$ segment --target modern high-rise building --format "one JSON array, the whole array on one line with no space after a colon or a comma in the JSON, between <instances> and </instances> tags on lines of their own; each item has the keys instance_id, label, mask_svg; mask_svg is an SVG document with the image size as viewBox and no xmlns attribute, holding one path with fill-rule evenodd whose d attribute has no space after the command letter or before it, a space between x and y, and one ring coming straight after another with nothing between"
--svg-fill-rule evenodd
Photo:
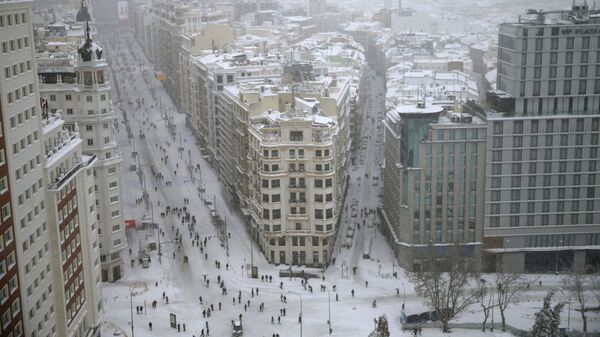
<instances>
[{"instance_id":1,"label":"modern high-rise building","mask_svg":"<svg viewBox=\"0 0 600 337\"><path fill-rule=\"evenodd\" d=\"M430 257L429 245L436 245L439 256L444 256L449 245L458 244L463 245L465 254L477 260L481 257L481 243L483 234L486 124L481 118L467 113L447 112L444 107L420 102L412 105L399 105L389 111L383 123L384 127L383 204L383 222L394 252L400 265L409 270L420 270Z\"/></svg>"},{"instance_id":2,"label":"modern high-rise building","mask_svg":"<svg viewBox=\"0 0 600 337\"><path fill-rule=\"evenodd\" d=\"M39 99L33 43L33 31L31 23L32 3L28 1L0 2L0 43L2 47L0 61L0 106L2 125L0 177L2 234L0 242L1 269L0 288L2 315L1 336L65 336L72 337L99 336L99 326L102 308L98 240L95 224L95 194L93 188L92 167L96 157L82 155L80 138L76 128L69 130L63 127L64 122L55 114L49 114L45 103Z\"/></svg>"},{"instance_id":3,"label":"modern high-rise building","mask_svg":"<svg viewBox=\"0 0 600 337\"><path fill-rule=\"evenodd\" d=\"M328 263L335 238L341 196L337 187L341 182L337 179L335 170L338 159L336 145L339 129L334 118L323 116L320 112L318 100L313 98L301 99L296 98L296 107L284 113L272 111L251 118L249 163L250 175L250 203L249 207L251 222L258 235L259 245L270 263L323 266Z\"/></svg>"},{"instance_id":4,"label":"modern high-rise building","mask_svg":"<svg viewBox=\"0 0 600 337\"><path fill-rule=\"evenodd\" d=\"M82 155L82 142L77 129L64 128L64 122L57 113L43 117L42 124L44 148L44 167L48 233L50 241L50 257L54 289L53 294L56 335L78 337L99 336L100 332L99 326L102 306L102 296L100 284L100 267L95 205L96 198L94 190L93 166L96 160L95 156Z\"/></svg>"},{"instance_id":5,"label":"modern high-rise building","mask_svg":"<svg viewBox=\"0 0 600 337\"><path fill-rule=\"evenodd\" d=\"M68 59L57 60L53 63L42 59L38 72L40 76L40 95L48 105L48 112L64 111L62 117L67 128L74 130L77 124L83 143L83 154L96 157L93 173L95 182L94 187L96 194L96 214L100 239L100 258L102 265L102 280L111 282L120 279L122 275L122 253L127 244L124 228L120 169L122 158L115 137L115 118L110 95L110 85L107 79L108 67L102 51L97 42L93 42L88 32L84 44L80 49L74 64L69 63ZM87 46L94 46L93 50L83 50Z\"/></svg>"},{"instance_id":6,"label":"modern high-rise building","mask_svg":"<svg viewBox=\"0 0 600 337\"><path fill-rule=\"evenodd\" d=\"M47 220L48 216L44 191L43 166L43 148L41 130L41 116L37 91L37 82L32 23L32 1L7 2L3 1L0 5L0 101L6 150L1 153L3 165L8 172L8 179L4 181L4 187L10 186L10 203L6 198L2 211L2 229L4 233L2 240L2 266L10 276L3 276L1 294L11 300L11 309L2 313L14 328L14 335L41 336L53 335L56 329L53 301L55 287L53 283ZM4 337L10 335L11 331L3 330Z\"/></svg>"},{"instance_id":7,"label":"modern high-rise building","mask_svg":"<svg viewBox=\"0 0 600 337\"><path fill-rule=\"evenodd\" d=\"M488 104L498 112L488 114L486 182L485 233L486 267L490 269L501 267L509 270L531 272L590 271L600 269L600 175L599 162L600 110L600 20L597 10L591 10L585 5L576 5L554 17L541 11L532 11L536 18L501 24L499 31L497 92L488 92Z\"/></svg>"}]
</instances>

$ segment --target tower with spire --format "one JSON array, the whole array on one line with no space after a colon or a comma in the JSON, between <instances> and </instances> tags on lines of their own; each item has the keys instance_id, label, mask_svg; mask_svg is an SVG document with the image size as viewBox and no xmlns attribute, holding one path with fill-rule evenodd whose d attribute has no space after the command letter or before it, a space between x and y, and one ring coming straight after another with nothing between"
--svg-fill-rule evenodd
<instances>
[{"instance_id":1,"label":"tower with spire","mask_svg":"<svg viewBox=\"0 0 600 337\"><path fill-rule=\"evenodd\" d=\"M123 215L120 166L122 161L121 153L116 142L116 120L111 101L111 89L108 79L108 66L102 49L99 43L93 40L90 25L90 17L87 7L82 0L78 17L82 17L85 24L85 35L82 43L77 51L77 58L74 69L77 79L74 89L73 96L79 96L77 109L73 109L71 114L65 114L64 118L67 123L78 124L83 141L83 149L84 153L97 156L97 160L94 166L95 187L97 203L97 222L99 230L101 271L103 281L110 282L120 279L122 275L122 252L126 247L126 242Z\"/></svg>"}]
</instances>

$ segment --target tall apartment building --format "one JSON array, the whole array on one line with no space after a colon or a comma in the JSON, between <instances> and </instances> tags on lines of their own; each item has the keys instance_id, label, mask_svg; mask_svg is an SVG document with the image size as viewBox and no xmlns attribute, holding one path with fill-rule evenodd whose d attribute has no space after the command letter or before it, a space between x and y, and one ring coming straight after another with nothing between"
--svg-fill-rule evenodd
<instances>
[{"instance_id":1,"label":"tall apartment building","mask_svg":"<svg viewBox=\"0 0 600 337\"><path fill-rule=\"evenodd\" d=\"M213 50L222 48L233 41L233 30L229 25L219 24L204 24L201 33L183 34L181 38L182 42L179 54L180 105L181 109L186 115L187 124L193 131L203 149L207 150L207 154L212 156L211 149L215 146L209 147L208 143L209 137L209 105L211 101L209 88L216 87L210 83L208 66L223 60L227 56L220 56L212 55ZM208 59L203 62L204 56Z\"/></svg>"},{"instance_id":2,"label":"tall apartment building","mask_svg":"<svg viewBox=\"0 0 600 337\"><path fill-rule=\"evenodd\" d=\"M285 264L322 266L328 263L331 255L342 196L336 187L340 182L336 176L335 166L339 159L336 150L339 128L334 118L322 116L317 99L296 99L297 105L284 113L272 111L251 118L249 163L251 196L249 208L252 226L258 234L258 241L269 262Z\"/></svg>"},{"instance_id":3,"label":"tall apartment building","mask_svg":"<svg viewBox=\"0 0 600 337\"><path fill-rule=\"evenodd\" d=\"M64 128L64 121L57 115L52 115L43 119L42 123L44 150L44 169L48 232L50 244L50 257L54 290L54 320L56 324L56 335L79 337L100 335L99 325L101 316L102 300L100 281L100 265L97 229L95 215L95 193L93 189L93 165L96 160L95 156L82 155L82 141L77 130Z\"/></svg>"},{"instance_id":4,"label":"tall apartment building","mask_svg":"<svg viewBox=\"0 0 600 337\"><path fill-rule=\"evenodd\" d=\"M93 221L95 195L90 188L91 164L95 158L81 156L80 139L75 131L63 130L63 121L55 116L49 116L44 107L40 110L33 45L33 31L31 23L31 1L0 2L0 42L2 46L0 62L0 106L3 124L2 144L12 144L0 152L4 166L2 183L1 209L3 234L1 238L2 274L0 281L2 301L2 336L99 336L99 323L102 308L97 243L97 236Z\"/></svg>"},{"instance_id":5,"label":"tall apartment building","mask_svg":"<svg viewBox=\"0 0 600 337\"><path fill-rule=\"evenodd\" d=\"M4 231L2 255L10 278L3 277L3 286L8 285L8 293L12 302L10 312L5 310L2 314L9 322L12 316L15 335L40 336L53 335L56 331L53 295L55 288L53 284L50 253L50 240L48 236L47 210L44 192L43 165L43 150L41 138L41 116L37 91L33 31L31 23L32 13L32 2L24 1L12 2L0 2L0 70L0 97L4 134L3 140L7 146L6 152L2 154L2 161L7 166L8 178L4 186L10 186L10 203L6 202L2 210L2 220ZM12 332L4 330L3 335L8 336ZM16 246L16 255L9 251ZM20 314L22 318L23 329L20 328ZM11 230L11 218L14 226Z\"/></svg>"},{"instance_id":6,"label":"tall apartment building","mask_svg":"<svg viewBox=\"0 0 600 337\"><path fill-rule=\"evenodd\" d=\"M147 45L146 54L153 62L156 69L163 72L165 76L164 84L167 91L177 106L181 107L179 52L182 44L182 34L197 33L202 32L202 26L207 22L227 22L226 16L219 12L208 11L189 2L177 0L152 0L146 25L142 23L140 28L150 30L144 34L150 41Z\"/></svg>"},{"instance_id":7,"label":"tall apartment building","mask_svg":"<svg viewBox=\"0 0 600 337\"><path fill-rule=\"evenodd\" d=\"M40 95L47 103L50 112L65 111L62 116L68 128L73 129L77 123L83 142L83 153L97 158L94 164L94 189L96 193L96 212L102 268L102 280L112 282L122 277L121 271L123 260L121 254L126 247L126 242L121 197L121 185L120 166L122 159L115 137L115 117L110 95L110 85L107 79L108 66L102 52L97 43L92 41L88 31L85 42L80 49L74 65L65 60L42 60L38 70L40 77Z\"/></svg>"},{"instance_id":8,"label":"tall apartment building","mask_svg":"<svg viewBox=\"0 0 600 337\"><path fill-rule=\"evenodd\" d=\"M481 255L481 243L483 235L486 125L481 118L465 113L448 112L442 107L421 102L414 105L398 105L387 113L384 122L384 163L382 172L383 186L383 215L384 225L399 264L410 270L419 270L430 257L429 245L434 243L440 256L445 255L448 245L458 243L465 247L463 252L477 261Z\"/></svg>"},{"instance_id":9,"label":"tall apartment building","mask_svg":"<svg viewBox=\"0 0 600 337\"><path fill-rule=\"evenodd\" d=\"M9 181L9 170L6 157L7 149L5 139L5 123L2 103L6 97L3 90L0 90L0 135L0 209L2 213L2 221L0 225L0 309L2 320L0 327L0 336L23 336L23 315L21 309L21 291L19 283L19 276L17 264L17 245L15 239L15 228L12 213L13 213L11 203L12 199ZM0 76L0 81L6 80ZM4 14L0 14L0 17L4 18ZM5 66L1 61L0 65ZM0 83L0 89L3 87Z\"/></svg>"},{"instance_id":10,"label":"tall apartment building","mask_svg":"<svg viewBox=\"0 0 600 337\"><path fill-rule=\"evenodd\" d=\"M498 113L488 113L485 230L486 264L488 268L501 267L515 271L539 272L582 271L598 270L600 263L600 185L599 155L600 115L600 21L597 10L589 10L587 5L575 5L555 18L546 17L540 10L535 19L501 24L499 32L497 92L489 94L490 101Z\"/></svg>"}]
</instances>

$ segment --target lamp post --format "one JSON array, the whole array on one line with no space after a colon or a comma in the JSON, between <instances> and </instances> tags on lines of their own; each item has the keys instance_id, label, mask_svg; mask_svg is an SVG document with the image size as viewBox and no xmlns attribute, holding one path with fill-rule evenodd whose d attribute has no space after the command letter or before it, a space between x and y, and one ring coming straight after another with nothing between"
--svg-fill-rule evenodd
<instances>
[{"instance_id":1,"label":"lamp post","mask_svg":"<svg viewBox=\"0 0 600 337\"><path fill-rule=\"evenodd\" d=\"M402 283L403 289L403 306L404 308L406 297L405 286L404 282Z\"/></svg>"},{"instance_id":2,"label":"lamp post","mask_svg":"<svg viewBox=\"0 0 600 337\"><path fill-rule=\"evenodd\" d=\"M133 297L132 289L131 285L129 285L130 295L130 307L131 327L132 337L134 337L134 327L133 312L132 295Z\"/></svg>"},{"instance_id":3,"label":"lamp post","mask_svg":"<svg viewBox=\"0 0 600 337\"><path fill-rule=\"evenodd\" d=\"M555 274L559 275L558 274L558 257L559 245L560 247L563 243L563 240L559 240L556 248L555 255Z\"/></svg>"},{"instance_id":4,"label":"lamp post","mask_svg":"<svg viewBox=\"0 0 600 337\"><path fill-rule=\"evenodd\" d=\"M302 337L303 334L302 333L303 322L302 319L303 314L302 305L302 298L300 294L292 291L288 291L288 293L297 295L299 297L300 301L300 337Z\"/></svg>"},{"instance_id":5,"label":"lamp post","mask_svg":"<svg viewBox=\"0 0 600 337\"><path fill-rule=\"evenodd\" d=\"M330 292L328 289L328 331L331 336L331 303Z\"/></svg>"}]
</instances>

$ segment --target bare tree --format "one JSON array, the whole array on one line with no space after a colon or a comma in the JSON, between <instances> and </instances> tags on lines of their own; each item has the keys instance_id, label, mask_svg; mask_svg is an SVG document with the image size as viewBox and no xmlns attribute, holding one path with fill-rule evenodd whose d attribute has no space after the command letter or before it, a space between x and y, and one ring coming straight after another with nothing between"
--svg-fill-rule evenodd
<instances>
[{"instance_id":1,"label":"bare tree","mask_svg":"<svg viewBox=\"0 0 600 337\"><path fill-rule=\"evenodd\" d=\"M457 244L451 244L443 254L438 252L433 245L429 245L429 259L423 267L421 271L409 272L408 277L415 286L416 291L418 295L423 297L425 301L431 308L436 310L440 318L442 325L443 332L449 332L448 326L449 320L459 315L472 304L477 302L478 291L477 287L472 287L479 279L479 274L473 267L474 265L471 259L462 255L464 246Z\"/></svg>"},{"instance_id":2,"label":"bare tree","mask_svg":"<svg viewBox=\"0 0 600 337\"><path fill-rule=\"evenodd\" d=\"M496 283L497 305L500 312L502 325L502 331L506 332L506 318L505 314L509 306L514 303L518 302L518 294L527 286L521 276L515 273L508 272L501 270L496 273Z\"/></svg>"},{"instance_id":3,"label":"bare tree","mask_svg":"<svg viewBox=\"0 0 600 337\"><path fill-rule=\"evenodd\" d=\"M482 331L485 332L486 330L486 324L490 314L491 310L494 305L492 300L492 296L493 292L489 290L485 279L480 279L478 282L478 286L477 299L483 311L484 317L482 324Z\"/></svg>"},{"instance_id":4,"label":"bare tree","mask_svg":"<svg viewBox=\"0 0 600 337\"><path fill-rule=\"evenodd\" d=\"M578 274L573 275L563 279L564 287L569 293L569 297L576 299L579 306L583 324L583 332L587 332L587 317L586 313L590 308L587 307L587 299L585 293L584 295L585 289L584 288L586 283L590 282L586 276Z\"/></svg>"}]
</instances>

